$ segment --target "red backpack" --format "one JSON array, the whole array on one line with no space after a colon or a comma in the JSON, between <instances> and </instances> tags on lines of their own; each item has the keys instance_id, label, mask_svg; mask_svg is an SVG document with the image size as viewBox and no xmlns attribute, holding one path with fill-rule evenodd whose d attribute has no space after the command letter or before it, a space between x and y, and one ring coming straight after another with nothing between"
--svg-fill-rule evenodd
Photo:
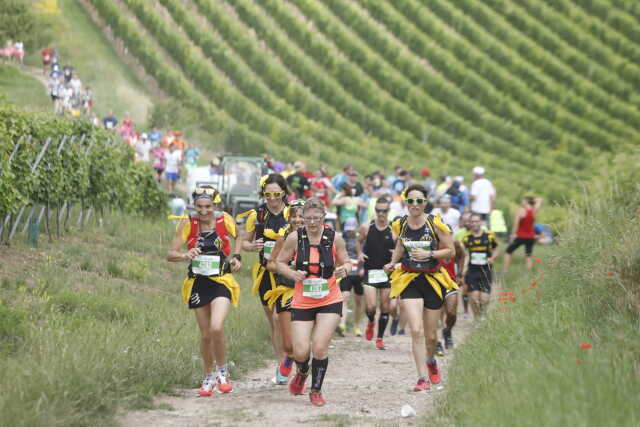
<instances>
[{"instance_id":1,"label":"red backpack","mask_svg":"<svg viewBox=\"0 0 640 427\"><path fill-rule=\"evenodd\" d=\"M227 257L230 255L231 249L229 234L226 227L224 214L216 218L215 228L215 232L222 242L222 252ZM200 232L199 227L199 219L190 215L190 230L186 241L189 249L195 248Z\"/></svg>"}]
</instances>

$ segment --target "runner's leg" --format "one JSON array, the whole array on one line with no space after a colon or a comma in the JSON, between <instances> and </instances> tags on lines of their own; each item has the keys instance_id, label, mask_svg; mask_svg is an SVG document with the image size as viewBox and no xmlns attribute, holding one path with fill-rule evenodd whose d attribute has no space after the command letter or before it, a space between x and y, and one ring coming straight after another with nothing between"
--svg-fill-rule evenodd
<instances>
[{"instance_id":1,"label":"runner's leg","mask_svg":"<svg viewBox=\"0 0 640 427\"><path fill-rule=\"evenodd\" d=\"M379 317L378 326L378 338L383 338L388 322L389 318L390 310L391 312L389 293L390 295L390 288L382 288L377 291L380 298L380 309L381 313Z\"/></svg>"},{"instance_id":2,"label":"runner's leg","mask_svg":"<svg viewBox=\"0 0 640 427\"><path fill-rule=\"evenodd\" d=\"M478 290L474 290L469 293L469 296L472 310L474 317L474 319L478 319L481 314L480 299L480 291Z\"/></svg>"},{"instance_id":3,"label":"runner's leg","mask_svg":"<svg viewBox=\"0 0 640 427\"><path fill-rule=\"evenodd\" d=\"M426 366L424 362L426 354L424 326L423 314L424 308L424 300L421 298L411 298L409 299L401 299L401 305L402 315L408 324L411 330L412 342L412 351L419 378L426 376Z\"/></svg>"},{"instance_id":4,"label":"runner's leg","mask_svg":"<svg viewBox=\"0 0 640 427\"><path fill-rule=\"evenodd\" d=\"M211 328L211 322L212 324L211 315L212 311L211 304L197 308L194 310L197 322L201 335L200 348L203 364L203 369L206 374L213 372L214 362L213 339Z\"/></svg>"},{"instance_id":5,"label":"runner's leg","mask_svg":"<svg viewBox=\"0 0 640 427\"><path fill-rule=\"evenodd\" d=\"M268 306L263 306L263 308L269 324L271 340L274 351L278 358L282 353L281 344L281 340L279 328L277 324L277 318L274 314L275 308L269 310Z\"/></svg>"},{"instance_id":6,"label":"runner's leg","mask_svg":"<svg viewBox=\"0 0 640 427\"><path fill-rule=\"evenodd\" d=\"M209 306L211 307L211 323L210 323L213 346L213 350L215 358L215 362L217 366L224 366L226 362L226 349L224 331L224 322L229 312L231 303L229 299L225 297L216 297Z\"/></svg>"}]
</instances>

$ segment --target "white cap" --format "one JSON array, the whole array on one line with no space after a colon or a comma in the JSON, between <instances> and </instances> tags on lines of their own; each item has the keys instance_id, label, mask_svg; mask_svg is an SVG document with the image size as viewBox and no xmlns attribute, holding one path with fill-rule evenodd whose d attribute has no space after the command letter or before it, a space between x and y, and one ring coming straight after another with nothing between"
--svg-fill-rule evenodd
<instances>
[{"instance_id":1,"label":"white cap","mask_svg":"<svg viewBox=\"0 0 640 427\"><path fill-rule=\"evenodd\" d=\"M344 224L344 231L355 231L357 228L357 220L354 218L353 217L346 219L346 220Z\"/></svg>"},{"instance_id":2,"label":"white cap","mask_svg":"<svg viewBox=\"0 0 640 427\"><path fill-rule=\"evenodd\" d=\"M477 166L473 168L473 174L476 175L484 175L485 171L485 169L484 168L480 166Z\"/></svg>"},{"instance_id":3,"label":"white cap","mask_svg":"<svg viewBox=\"0 0 640 427\"><path fill-rule=\"evenodd\" d=\"M142 133L141 136L142 139L147 139L148 137L147 133Z\"/></svg>"},{"instance_id":4,"label":"white cap","mask_svg":"<svg viewBox=\"0 0 640 427\"><path fill-rule=\"evenodd\" d=\"M456 182L462 183L464 181L464 177L462 176L456 176L454 179L455 183Z\"/></svg>"}]
</instances>

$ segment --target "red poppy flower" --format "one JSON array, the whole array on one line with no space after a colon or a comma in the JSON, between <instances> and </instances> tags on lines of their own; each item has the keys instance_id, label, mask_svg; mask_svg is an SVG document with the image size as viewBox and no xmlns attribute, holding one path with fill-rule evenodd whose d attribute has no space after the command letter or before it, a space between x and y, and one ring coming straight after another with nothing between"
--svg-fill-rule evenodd
<instances>
[{"instance_id":1,"label":"red poppy flower","mask_svg":"<svg viewBox=\"0 0 640 427\"><path fill-rule=\"evenodd\" d=\"M537 258L536 257L535 262L539 263L542 262L542 258Z\"/></svg>"},{"instance_id":2,"label":"red poppy flower","mask_svg":"<svg viewBox=\"0 0 640 427\"><path fill-rule=\"evenodd\" d=\"M510 299L510 301L515 302L516 302L517 298L515 296L511 296Z\"/></svg>"},{"instance_id":3,"label":"red poppy flower","mask_svg":"<svg viewBox=\"0 0 640 427\"><path fill-rule=\"evenodd\" d=\"M592 347L593 346L589 343L581 343L580 346L581 349L591 349Z\"/></svg>"},{"instance_id":4,"label":"red poppy flower","mask_svg":"<svg viewBox=\"0 0 640 427\"><path fill-rule=\"evenodd\" d=\"M538 287L538 283L537 281L533 281L532 283L531 281L530 287L531 289L536 287L537 285Z\"/></svg>"},{"instance_id":5,"label":"red poppy flower","mask_svg":"<svg viewBox=\"0 0 640 427\"><path fill-rule=\"evenodd\" d=\"M582 362L582 359L581 358L577 358L576 361L576 362L579 366Z\"/></svg>"},{"instance_id":6,"label":"red poppy flower","mask_svg":"<svg viewBox=\"0 0 640 427\"><path fill-rule=\"evenodd\" d=\"M636 209L636 214L640 214L640 209L638 209L637 211Z\"/></svg>"}]
</instances>

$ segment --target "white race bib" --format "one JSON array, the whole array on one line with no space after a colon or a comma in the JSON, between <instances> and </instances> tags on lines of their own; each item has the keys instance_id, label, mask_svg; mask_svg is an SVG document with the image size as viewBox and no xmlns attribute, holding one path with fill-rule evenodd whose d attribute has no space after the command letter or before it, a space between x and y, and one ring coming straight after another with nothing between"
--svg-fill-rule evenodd
<instances>
[{"instance_id":1,"label":"white race bib","mask_svg":"<svg viewBox=\"0 0 640 427\"><path fill-rule=\"evenodd\" d=\"M485 265L488 263L487 260L487 253L485 252L471 252L470 255L470 263L473 265Z\"/></svg>"},{"instance_id":2,"label":"white race bib","mask_svg":"<svg viewBox=\"0 0 640 427\"><path fill-rule=\"evenodd\" d=\"M271 256L273 249L275 246L276 242L274 241L266 241L264 242L263 251L263 255L264 259L269 260Z\"/></svg>"},{"instance_id":3,"label":"white race bib","mask_svg":"<svg viewBox=\"0 0 640 427\"><path fill-rule=\"evenodd\" d=\"M207 276L215 276L220 274L220 256L200 255L191 260L192 269L193 273L198 275Z\"/></svg>"},{"instance_id":4,"label":"white race bib","mask_svg":"<svg viewBox=\"0 0 640 427\"><path fill-rule=\"evenodd\" d=\"M426 250L430 250L431 248L431 240L417 241L404 240L403 243L405 250L406 251L410 254L413 248L418 248ZM424 259L420 259L420 260L414 258L410 255L411 260L414 261L425 261Z\"/></svg>"},{"instance_id":5,"label":"white race bib","mask_svg":"<svg viewBox=\"0 0 640 427\"><path fill-rule=\"evenodd\" d=\"M322 278L310 278L303 280L303 296L312 298L319 299L326 297L329 293L329 284L327 280Z\"/></svg>"},{"instance_id":6,"label":"white race bib","mask_svg":"<svg viewBox=\"0 0 640 427\"><path fill-rule=\"evenodd\" d=\"M369 270L368 273L368 283L371 284L383 283L388 281L388 277L384 270L378 269L376 270Z\"/></svg>"}]
</instances>

